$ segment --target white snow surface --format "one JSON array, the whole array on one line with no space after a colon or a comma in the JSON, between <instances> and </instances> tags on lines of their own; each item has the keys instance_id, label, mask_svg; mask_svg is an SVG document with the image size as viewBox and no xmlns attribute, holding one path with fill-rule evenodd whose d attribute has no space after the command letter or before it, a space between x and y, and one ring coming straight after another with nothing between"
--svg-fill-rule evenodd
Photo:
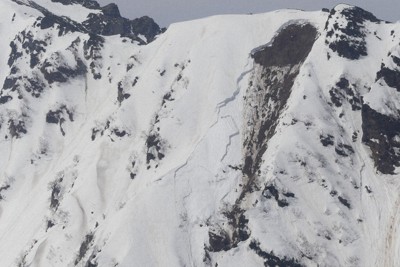
<instances>
[{"instance_id":1,"label":"white snow surface","mask_svg":"<svg viewBox=\"0 0 400 267\"><path fill-rule=\"evenodd\" d=\"M2 0L0 12L0 78L3 82L10 73L8 61L11 50L10 44L22 31L31 32L33 39L46 41L47 47L39 56L40 65L47 60L53 68L64 67L74 69L79 65L77 58L82 59L88 70L86 74L68 78L67 82L46 83L39 97L23 90L20 100L16 91L2 91L2 96L9 95L14 99L0 106L0 244L1 266L88 266L89 262L102 266L222 266L264 266L264 260L248 247L252 240L258 241L262 250L280 257L295 258L304 266L398 266L400 262L400 239L397 232L400 221L399 175L382 175L375 169L369 147L362 143L362 118L347 102L339 109L330 104L330 90L344 75L358 86L365 102L380 113L399 117L400 93L375 77L389 51L399 54L399 37L390 35L392 30L400 34L400 24L370 24L367 39L368 55L354 62L332 53L328 61L324 29L329 13L286 10L254 15L227 15L174 24L154 41L146 46L140 46L118 36L105 37L100 59L85 59L83 44L91 38L87 34L71 32L59 37L56 27L43 30L33 25L40 13L31 8L6 0ZM246 194L243 206L251 233L250 238L229 251L207 252L205 248L209 246L209 231L212 226L226 224L223 214L239 198L243 185L243 173L233 167L243 165L243 141L246 130L244 97L260 66L254 63L250 52L270 42L282 26L295 23L309 23L318 29L319 36L306 60L301 66L286 107L265 153L257 182L262 190ZM67 6L47 0L34 0L53 12L81 23L92 10L73 5ZM276 202L263 197L262 189L268 182L285 191L296 194L287 207L279 207ZM334 148L321 146L320 135L334 135L335 144L351 144L355 153L348 157L338 157ZM25 78L36 77L43 79L43 73L30 68L29 53L24 53L13 63ZM10 136L8 129L11 120L25 120L26 133L20 138ZM152 136L157 136L163 157L146 162L148 152L158 153L145 142ZM60 109L64 120L62 125L46 122L47 113ZM330 194L334 192L351 203L351 210ZM118 86L130 97L118 102ZM101 79L94 79L90 65L93 61ZM356 142L351 139L354 132L360 133ZM71 44L79 38L77 46L71 49ZM50 205L53 198L58 202L56 207ZM66 110L74 114L70 120ZM366 186L372 189L372 194L366 191ZM126 133L119 136L115 131Z\"/></svg>"}]
</instances>

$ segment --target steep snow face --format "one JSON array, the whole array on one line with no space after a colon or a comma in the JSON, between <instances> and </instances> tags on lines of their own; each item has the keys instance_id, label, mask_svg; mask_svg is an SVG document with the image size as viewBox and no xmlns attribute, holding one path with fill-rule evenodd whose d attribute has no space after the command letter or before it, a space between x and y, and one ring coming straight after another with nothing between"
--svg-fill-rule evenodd
<instances>
[{"instance_id":1,"label":"steep snow face","mask_svg":"<svg viewBox=\"0 0 400 267\"><path fill-rule=\"evenodd\" d=\"M366 11L345 5L336 6L330 13L287 10L258 15L222 16L175 24L149 44L141 45L154 39L154 24L147 19L139 21L134 36L108 35L107 29L124 29L125 25L136 25L116 16L114 7L88 9L71 1L15 1L3 2L0 16L1 78L4 82L0 95L0 171L0 248L3 266L348 266L393 266L400 261L398 253L400 242L396 234L399 223L398 168L400 163L399 80L400 74L399 25L382 22ZM107 26L98 31L87 26L86 11L92 19L107 16Z\"/></svg>"}]
</instances>

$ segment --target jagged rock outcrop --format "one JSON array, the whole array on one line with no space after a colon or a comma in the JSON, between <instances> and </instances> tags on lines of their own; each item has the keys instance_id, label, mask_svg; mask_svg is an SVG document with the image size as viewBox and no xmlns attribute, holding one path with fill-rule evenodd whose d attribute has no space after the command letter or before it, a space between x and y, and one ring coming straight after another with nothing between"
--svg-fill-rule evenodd
<instances>
[{"instance_id":1,"label":"jagged rock outcrop","mask_svg":"<svg viewBox=\"0 0 400 267\"><path fill-rule=\"evenodd\" d=\"M162 31L152 18L146 16L132 20L126 19L121 16L117 5L112 3L105 6L101 8L102 12L97 14L90 14L88 19L83 23L88 30L93 33L109 36L118 34L125 37L131 37L135 39L145 43L153 41L156 35L160 34ZM141 35L146 38L141 39L138 35Z\"/></svg>"}]
</instances>

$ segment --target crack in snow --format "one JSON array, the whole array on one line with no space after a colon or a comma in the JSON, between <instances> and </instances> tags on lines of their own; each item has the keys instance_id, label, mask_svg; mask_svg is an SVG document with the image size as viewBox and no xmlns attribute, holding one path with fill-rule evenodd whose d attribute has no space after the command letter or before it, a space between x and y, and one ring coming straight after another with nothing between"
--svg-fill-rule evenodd
<instances>
[{"instance_id":1,"label":"crack in snow","mask_svg":"<svg viewBox=\"0 0 400 267\"><path fill-rule=\"evenodd\" d=\"M232 143L232 139L237 136L239 135L239 131L236 131L236 132L230 135L229 136L229 140L227 144L226 145L225 152L220 161L223 162L227 155L229 151L229 149Z\"/></svg>"},{"instance_id":2,"label":"crack in snow","mask_svg":"<svg viewBox=\"0 0 400 267\"><path fill-rule=\"evenodd\" d=\"M239 94L240 92L241 87L240 84L246 75L253 71L254 67L255 66L251 66L251 68L241 73L236 82L237 86L237 87L233 94L229 97L222 101L217 104L218 111L218 115L221 108L222 108L226 106L230 103L234 101ZM249 56L248 61L244 67L246 69L250 63L251 61Z\"/></svg>"}]
</instances>

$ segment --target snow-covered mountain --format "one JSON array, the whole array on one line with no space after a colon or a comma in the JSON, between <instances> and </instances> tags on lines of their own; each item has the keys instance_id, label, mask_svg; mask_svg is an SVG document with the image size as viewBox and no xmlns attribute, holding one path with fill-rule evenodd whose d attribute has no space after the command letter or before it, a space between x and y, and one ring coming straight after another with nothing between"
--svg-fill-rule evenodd
<instances>
[{"instance_id":1,"label":"snow-covered mountain","mask_svg":"<svg viewBox=\"0 0 400 267\"><path fill-rule=\"evenodd\" d=\"M0 0L0 79L4 81L0 95L0 266L340 266L398 266L400 262L400 239L398 233L400 221L400 24L382 21L362 9L345 5L317 12L285 10L255 15L227 15L174 24L165 31L149 17L130 20L121 17L115 4L101 8L95 0Z\"/></svg>"}]
</instances>

